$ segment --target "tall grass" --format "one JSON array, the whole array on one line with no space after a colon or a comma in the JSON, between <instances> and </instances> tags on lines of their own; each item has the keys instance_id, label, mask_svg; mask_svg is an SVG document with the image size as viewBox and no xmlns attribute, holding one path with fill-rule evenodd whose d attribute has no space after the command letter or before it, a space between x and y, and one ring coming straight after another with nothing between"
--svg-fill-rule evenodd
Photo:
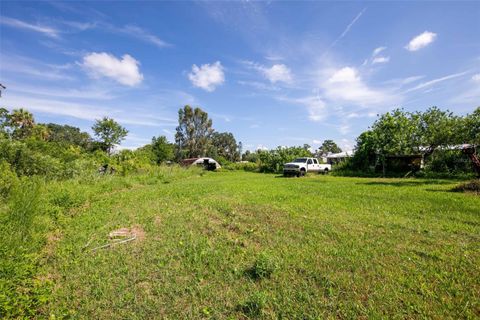
<instances>
[{"instance_id":1,"label":"tall grass","mask_svg":"<svg viewBox=\"0 0 480 320\"><path fill-rule=\"evenodd\" d=\"M23 179L21 183L12 190L9 200L7 222L10 226L12 231L11 235L14 236L18 235L21 241L25 241L29 238L35 216L39 214L41 180L37 178L32 178L28 179Z\"/></svg>"}]
</instances>

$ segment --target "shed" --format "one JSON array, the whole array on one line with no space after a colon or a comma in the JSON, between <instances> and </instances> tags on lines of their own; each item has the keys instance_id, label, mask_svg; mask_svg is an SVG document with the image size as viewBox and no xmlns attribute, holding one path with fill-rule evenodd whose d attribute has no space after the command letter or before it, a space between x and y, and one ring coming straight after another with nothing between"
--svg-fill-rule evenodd
<instances>
[{"instance_id":1,"label":"shed","mask_svg":"<svg viewBox=\"0 0 480 320\"><path fill-rule=\"evenodd\" d=\"M221 168L220 164L215 160L213 158L205 157L201 157L197 158L193 158L185 159L181 161L181 164L185 166L190 166L194 165L201 166L208 170L215 170Z\"/></svg>"},{"instance_id":2,"label":"shed","mask_svg":"<svg viewBox=\"0 0 480 320\"><path fill-rule=\"evenodd\" d=\"M353 151L345 151L343 152L326 155L326 162L329 164L336 164L346 160L348 158L352 157L354 153Z\"/></svg>"}]
</instances>

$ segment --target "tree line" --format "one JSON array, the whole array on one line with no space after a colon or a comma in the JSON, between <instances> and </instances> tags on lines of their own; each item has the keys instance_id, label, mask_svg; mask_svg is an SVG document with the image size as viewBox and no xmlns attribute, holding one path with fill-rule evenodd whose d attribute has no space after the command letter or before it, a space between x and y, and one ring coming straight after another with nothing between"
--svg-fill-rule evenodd
<instances>
[{"instance_id":1,"label":"tree line","mask_svg":"<svg viewBox=\"0 0 480 320\"><path fill-rule=\"evenodd\" d=\"M403 155L420 155L427 166L435 161L434 153L444 158L440 160L446 165L448 161L445 157L456 157L458 163L460 158L466 158L461 152L467 145L474 150L476 146L480 145L480 107L476 108L473 112L463 116L456 115L448 110L442 110L436 107L432 107L422 112L409 112L402 109L397 109L380 115L370 128L361 134L356 140L355 155L348 164L351 169L367 171L380 167L385 176L387 169L387 157Z\"/></svg>"}]
</instances>

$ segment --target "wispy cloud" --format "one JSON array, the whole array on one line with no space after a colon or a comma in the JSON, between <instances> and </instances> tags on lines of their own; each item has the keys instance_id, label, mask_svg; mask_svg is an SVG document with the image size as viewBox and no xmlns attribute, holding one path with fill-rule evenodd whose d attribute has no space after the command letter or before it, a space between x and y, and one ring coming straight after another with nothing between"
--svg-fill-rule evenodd
<instances>
[{"instance_id":1,"label":"wispy cloud","mask_svg":"<svg viewBox=\"0 0 480 320\"><path fill-rule=\"evenodd\" d=\"M418 84L418 85L407 90L403 93L406 93L433 86L434 85L441 82L460 77L465 75L469 73L469 71L464 71L466 72L462 72L449 75Z\"/></svg>"},{"instance_id":2,"label":"wispy cloud","mask_svg":"<svg viewBox=\"0 0 480 320\"><path fill-rule=\"evenodd\" d=\"M29 23L24 21L8 17L2 16L0 18L0 24L19 29L22 29L37 32L49 37L55 38L59 38L60 31L52 27L36 24Z\"/></svg>"},{"instance_id":3,"label":"wispy cloud","mask_svg":"<svg viewBox=\"0 0 480 320\"><path fill-rule=\"evenodd\" d=\"M308 114L309 120L317 122L323 120L327 115L327 111L325 102L321 98L318 94L316 95L312 95L299 98L291 98L283 96L277 96L276 98L277 100L292 103L306 107Z\"/></svg>"},{"instance_id":4,"label":"wispy cloud","mask_svg":"<svg viewBox=\"0 0 480 320\"><path fill-rule=\"evenodd\" d=\"M74 78L69 74L70 64L62 65L58 65L48 64L34 59L16 55L14 56L1 53L0 58L3 61L0 64L0 69L4 74L9 73L16 75L24 75L40 79L43 81L52 80L71 80Z\"/></svg>"},{"instance_id":5,"label":"wispy cloud","mask_svg":"<svg viewBox=\"0 0 480 320\"><path fill-rule=\"evenodd\" d=\"M336 44L346 36L349 32L353 26L361 17L365 12L366 10L366 8L365 8L357 14L352 21L348 24L344 30L340 35L340 36L335 39L329 46L324 54L325 54L331 49L336 46Z\"/></svg>"},{"instance_id":6,"label":"wispy cloud","mask_svg":"<svg viewBox=\"0 0 480 320\"><path fill-rule=\"evenodd\" d=\"M172 45L161 39L157 36L144 29L134 25L127 25L122 28L110 28L116 32L125 34L154 45L158 47L158 48L162 48L171 46Z\"/></svg>"},{"instance_id":7,"label":"wispy cloud","mask_svg":"<svg viewBox=\"0 0 480 320\"><path fill-rule=\"evenodd\" d=\"M69 101L63 101L56 98L45 99L32 97L27 97L24 95L9 94L2 97L2 103L8 108L12 109L21 106L31 111L41 113L59 116L71 117L84 120L93 121L101 118L105 116L114 117L119 123L132 125L157 127L158 126L174 126L175 123L168 121L156 121L150 117L136 116L131 112L120 111L118 107L112 108L86 103L76 103ZM122 108L127 110L130 108Z\"/></svg>"},{"instance_id":8,"label":"wispy cloud","mask_svg":"<svg viewBox=\"0 0 480 320\"><path fill-rule=\"evenodd\" d=\"M390 57L386 57L381 56L373 58L372 63L373 64L377 64L388 63L390 61Z\"/></svg>"}]
</instances>

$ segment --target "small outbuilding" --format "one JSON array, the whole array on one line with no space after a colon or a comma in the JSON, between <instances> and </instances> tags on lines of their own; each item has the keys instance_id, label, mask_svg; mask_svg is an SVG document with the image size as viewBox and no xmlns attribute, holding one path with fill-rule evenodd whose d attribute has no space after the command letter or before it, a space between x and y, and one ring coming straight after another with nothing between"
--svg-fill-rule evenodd
<instances>
[{"instance_id":1,"label":"small outbuilding","mask_svg":"<svg viewBox=\"0 0 480 320\"><path fill-rule=\"evenodd\" d=\"M337 164L344 161L348 158L352 157L354 153L351 151L343 151L345 152L335 153L333 155L333 153L326 156L326 160L325 162L332 165L335 164Z\"/></svg>"},{"instance_id":2,"label":"small outbuilding","mask_svg":"<svg viewBox=\"0 0 480 320\"><path fill-rule=\"evenodd\" d=\"M220 164L215 160L213 158L205 157L202 157L198 158L191 158L182 160L181 163L184 166L190 166L194 165L198 166L202 166L207 170L215 170L221 168Z\"/></svg>"}]
</instances>

